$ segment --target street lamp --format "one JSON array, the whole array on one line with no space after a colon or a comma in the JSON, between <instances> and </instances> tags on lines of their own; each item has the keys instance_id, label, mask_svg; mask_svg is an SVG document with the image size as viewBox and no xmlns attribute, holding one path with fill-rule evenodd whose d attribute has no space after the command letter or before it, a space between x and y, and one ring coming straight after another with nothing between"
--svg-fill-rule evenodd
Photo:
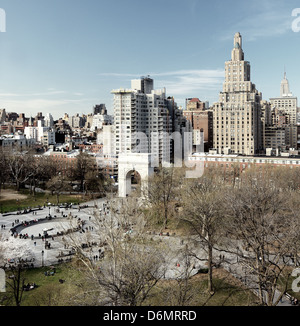
<instances>
[{"instance_id":1,"label":"street lamp","mask_svg":"<svg viewBox=\"0 0 300 326\"><path fill-rule=\"evenodd\" d=\"M41 253L42 255L42 267L44 267L44 251L43 249Z\"/></svg>"}]
</instances>

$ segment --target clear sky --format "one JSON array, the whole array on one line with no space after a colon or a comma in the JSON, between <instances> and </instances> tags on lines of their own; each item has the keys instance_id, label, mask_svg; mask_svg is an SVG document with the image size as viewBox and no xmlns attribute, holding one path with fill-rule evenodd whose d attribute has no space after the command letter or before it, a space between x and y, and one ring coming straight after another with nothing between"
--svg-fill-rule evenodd
<instances>
[{"instance_id":1,"label":"clear sky","mask_svg":"<svg viewBox=\"0 0 300 326\"><path fill-rule=\"evenodd\" d=\"M7 112L24 113L28 116L35 116L37 112L52 113L55 118L62 117L65 112L71 115L78 113L90 113L95 104L105 103L110 113L113 113L111 90L122 87L130 89L130 80L145 75L153 77L155 89L166 87L168 96L174 96L178 105L183 105L186 97L197 97L202 101L217 102L224 78L224 62L230 59L234 34L239 31L242 35L245 60L250 61L252 70L251 80L262 93L265 100L279 95L285 66L292 93L300 98L300 67L299 63L300 45L300 32L295 32L292 28L292 23L298 17L292 17L292 11L300 6L299 0L209 0L151 0L0 0L0 6L6 13L6 31L0 33L0 108L6 108ZM0 14L0 26L3 21L3 14Z\"/></svg>"}]
</instances>

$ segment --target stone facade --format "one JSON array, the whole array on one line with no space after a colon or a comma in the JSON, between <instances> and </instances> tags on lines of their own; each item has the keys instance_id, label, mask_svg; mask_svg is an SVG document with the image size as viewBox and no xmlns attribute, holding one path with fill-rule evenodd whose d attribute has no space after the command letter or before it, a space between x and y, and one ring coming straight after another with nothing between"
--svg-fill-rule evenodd
<instances>
[{"instance_id":1,"label":"stone facade","mask_svg":"<svg viewBox=\"0 0 300 326\"><path fill-rule=\"evenodd\" d=\"M225 81L223 85L223 90L220 94L219 102L214 104L213 108L214 116L213 126L214 134L214 148L220 153L229 152L246 155L254 155L262 149L262 133L261 106L262 94L256 90L255 86L250 79L250 63L244 60L244 53L242 49L242 38L239 32L234 35L234 47L232 51L231 60L225 63Z\"/></svg>"}]
</instances>

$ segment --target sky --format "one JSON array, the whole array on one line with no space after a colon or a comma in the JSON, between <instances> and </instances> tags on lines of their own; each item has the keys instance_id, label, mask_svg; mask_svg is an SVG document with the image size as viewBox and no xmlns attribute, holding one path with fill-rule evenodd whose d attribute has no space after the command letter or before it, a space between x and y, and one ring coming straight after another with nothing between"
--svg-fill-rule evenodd
<instances>
[{"instance_id":1,"label":"sky","mask_svg":"<svg viewBox=\"0 0 300 326\"><path fill-rule=\"evenodd\" d=\"M66 113L70 115L91 113L95 104L105 103L109 113L113 115L113 89L130 88L131 80L150 75L154 80L154 89L160 89L166 86L167 96L174 96L176 103L184 107L186 98L196 97L211 104L218 101L224 78L224 62L230 60L234 34L239 31L243 38L243 48L246 60L251 63L251 80L263 95L263 100L280 95L280 84L286 71L292 93L300 98L300 67L299 63L300 43L300 9L300 4L298 0L152 0L0 0L0 104L0 108L5 108L7 112L25 113L26 117L35 116L38 112L51 113L56 120ZM295 9L297 16L291 16Z\"/></svg>"}]
</instances>

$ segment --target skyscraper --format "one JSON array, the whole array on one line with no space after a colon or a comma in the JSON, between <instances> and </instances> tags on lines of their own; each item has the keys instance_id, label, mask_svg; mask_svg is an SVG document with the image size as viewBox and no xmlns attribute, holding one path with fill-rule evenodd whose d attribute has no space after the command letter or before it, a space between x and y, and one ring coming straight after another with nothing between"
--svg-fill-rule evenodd
<instances>
[{"instance_id":1,"label":"skyscraper","mask_svg":"<svg viewBox=\"0 0 300 326\"><path fill-rule=\"evenodd\" d=\"M113 90L114 98L114 117L115 139L115 149L117 155L127 153L151 153L153 161L160 162L168 162L172 160L170 156L172 152L172 143L170 139L167 135L171 135L175 131L180 131L184 126L184 122L182 112L171 97L166 98L166 89L153 90L153 80L147 76L140 79L132 80L130 89L122 89Z\"/></svg>"},{"instance_id":2,"label":"skyscraper","mask_svg":"<svg viewBox=\"0 0 300 326\"><path fill-rule=\"evenodd\" d=\"M223 90L220 94L219 98L219 102L213 105L214 119L213 127L214 133L214 148L223 154L228 152L246 155L252 155L258 153L262 148L262 135L261 106L262 94L256 90L255 85L250 81L251 70L250 63L244 60L244 53L242 47L242 37L239 32L234 35L234 47L231 54L231 60L225 63L225 81L223 85Z\"/></svg>"},{"instance_id":3,"label":"skyscraper","mask_svg":"<svg viewBox=\"0 0 300 326\"><path fill-rule=\"evenodd\" d=\"M284 77L281 83L280 88L280 97L271 98L270 100L272 109L276 109L275 108L280 110L290 115L290 124L295 125L297 124L297 108L298 104L297 101L297 97L293 96L293 95L290 90L289 82L286 75L285 71L284 76Z\"/></svg>"}]
</instances>

